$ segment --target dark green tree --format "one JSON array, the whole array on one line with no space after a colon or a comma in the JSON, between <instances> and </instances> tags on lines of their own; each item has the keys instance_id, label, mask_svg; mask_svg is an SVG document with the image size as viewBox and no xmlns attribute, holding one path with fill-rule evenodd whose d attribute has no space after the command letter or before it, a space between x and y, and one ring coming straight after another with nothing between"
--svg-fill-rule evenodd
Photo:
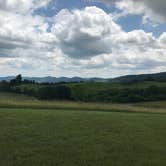
<instances>
[{"instance_id":1,"label":"dark green tree","mask_svg":"<svg viewBox=\"0 0 166 166\"><path fill-rule=\"evenodd\" d=\"M22 75L20 74L18 75L17 75L15 79L16 81L16 83L20 84L22 81Z\"/></svg>"},{"instance_id":2,"label":"dark green tree","mask_svg":"<svg viewBox=\"0 0 166 166\"><path fill-rule=\"evenodd\" d=\"M13 79L10 81L11 85L14 86L12 85L17 85L22 83L22 75L20 74L18 75Z\"/></svg>"}]
</instances>

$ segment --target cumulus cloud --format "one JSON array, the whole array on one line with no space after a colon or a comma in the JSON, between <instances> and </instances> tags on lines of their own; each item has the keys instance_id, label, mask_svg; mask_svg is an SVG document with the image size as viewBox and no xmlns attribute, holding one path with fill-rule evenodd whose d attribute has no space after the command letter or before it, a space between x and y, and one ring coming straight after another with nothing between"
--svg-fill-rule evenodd
<instances>
[{"instance_id":1,"label":"cumulus cloud","mask_svg":"<svg viewBox=\"0 0 166 166\"><path fill-rule=\"evenodd\" d=\"M159 38L158 40L161 47L161 48L165 48L166 46L166 32L164 32Z\"/></svg>"},{"instance_id":2,"label":"cumulus cloud","mask_svg":"<svg viewBox=\"0 0 166 166\"><path fill-rule=\"evenodd\" d=\"M111 14L107 14L102 10L96 7L88 7L82 10L67 11L67 9L59 12L55 19L55 23L51 31L56 35L58 42L59 47L60 47L64 54L76 59L80 59L78 64L81 66L86 66L86 68L102 68L108 66L117 67L119 63L119 68L152 68L158 65L165 65L165 60L165 56L160 56L165 49L165 47L163 44L165 37L164 33L159 39L155 38L152 33L147 33L142 30L134 30L130 32L125 32L118 24L114 22ZM164 63L160 63L163 61Z\"/></svg>"},{"instance_id":3,"label":"cumulus cloud","mask_svg":"<svg viewBox=\"0 0 166 166\"><path fill-rule=\"evenodd\" d=\"M39 15L33 14L33 10L42 7L47 6L50 0L43 0L39 2L38 0L32 0L28 1L20 0L10 0L2 1L0 0L0 60L1 68L5 69L0 71L6 71L9 75L17 73L19 71L23 72L31 73L31 70L37 73L43 70L49 71L49 65L46 65L46 60L53 68L52 59L49 55L50 53L54 54L54 50L56 41L56 36L48 32L49 24L46 18ZM10 74L11 70L13 72Z\"/></svg>"},{"instance_id":4,"label":"cumulus cloud","mask_svg":"<svg viewBox=\"0 0 166 166\"><path fill-rule=\"evenodd\" d=\"M47 32L48 24L44 18L40 16L24 15L10 13L2 11L0 11L0 50L3 49L11 49L22 48L26 49L31 48L41 49L41 51L44 47L48 48L52 46L48 43L52 43L57 39L53 36L54 35ZM1 52L0 52L1 55L3 53Z\"/></svg>"},{"instance_id":5,"label":"cumulus cloud","mask_svg":"<svg viewBox=\"0 0 166 166\"><path fill-rule=\"evenodd\" d=\"M112 43L115 45L113 46L120 45L126 46L127 45L131 47L133 46L137 46L139 48L141 46L149 48L154 48L154 47L156 44L156 39L153 35L152 33L146 33L145 31L141 30L132 30L134 31L126 32L121 32L121 33L116 35L112 37Z\"/></svg>"},{"instance_id":6,"label":"cumulus cloud","mask_svg":"<svg viewBox=\"0 0 166 166\"><path fill-rule=\"evenodd\" d=\"M44 1L40 4L36 3L40 1L31 0L24 2L24 0L2 1L0 0L0 71L4 71L10 75L10 72L14 70L14 74L20 71L24 74L35 72L36 75L50 75L48 74L59 76L63 75L70 76L76 75L89 76L95 76L97 75L110 77L110 71L114 71L115 75L124 71L140 71L157 69L160 67L163 71L166 64L166 58L165 54L166 50L166 32L157 38L152 33L148 33L142 30L134 30L130 32L125 32L122 27L115 22L112 14L105 13L102 9L95 7L87 7L83 9L72 10L64 9L53 17L49 19L40 15L32 14L32 10L45 6L49 3L49 0ZM115 2L117 3L123 2L120 0ZM20 9L24 9L25 13Z\"/></svg>"},{"instance_id":7,"label":"cumulus cloud","mask_svg":"<svg viewBox=\"0 0 166 166\"><path fill-rule=\"evenodd\" d=\"M26 13L30 11L31 9L32 11L38 8L44 7L48 5L51 0L40 0L42 1L36 0L0 0L0 10L4 10L9 12L13 12Z\"/></svg>"},{"instance_id":8,"label":"cumulus cloud","mask_svg":"<svg viewBox=\"0 0 166 166\"><path fill-rule=\"evenodd\" d=\"M47 30L49 26L47 21L44 17L37 15L32 15L31 13L23 14L22 11L26 12L32 9L33 7L33 9L44 6L48 4L50 0L44 0L40 1L40 5L38 0L31 0L27 1L23 0L5 0L7 1L0 0L0 52L0 56L2 57L4 55L5 49L7 53L9 51L7 50L12 50L18 48L28 49L30 48L39 49L43 50L43 47L50 47L48 43L55 41L55 37L51 34L47 32Z\"/></svg>"},{"instance_id":9,"label":"cumulus cloud","mask_svg":"<svg viewBox=\"0 0 166 166\"><path fill-rule=\"evenodd\" d=\"M122 12L121 16L124 16L128 14L132 14L143 15L143 23L151 22L160 23L165 23L166 21L166 1L164 0L129 0L100 0L103 2L109 4L115 4L116 8L117 8L123 11Z\"/></svg>"},{"instance_id":10,"label":"cumulus cloud","mask_svg":"<svg viewBox=\"0 0 166 166\"><path fill-rule=\"evenodd\" d=\"M63 52L68 55L75 58L85 58L95 56L100 54L109 53L111 52L110 36L114 34L119 33L121 30L120 26L119 26L114 22L113 21L111 16L107 14L102 10L96 7L87 7L83 10L75 10L70 12L70 11L66 9L59 12L55 19L56 24L53 26L52 31L57 37L59 41L59 45Z\"/></svg>"}]
</instances>

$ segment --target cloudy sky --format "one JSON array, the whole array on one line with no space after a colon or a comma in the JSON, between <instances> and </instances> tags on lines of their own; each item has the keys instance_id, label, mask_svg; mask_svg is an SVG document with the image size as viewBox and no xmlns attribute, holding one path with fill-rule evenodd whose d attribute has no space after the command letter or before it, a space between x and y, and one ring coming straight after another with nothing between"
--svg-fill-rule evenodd
<instances>
[{"instance_id":1,"label":"cloudy sky","mask_svg":"<svg viewBox=\"0 0 166 166\"><path fill-rule=\"evenodd\" d=\"M150 73L166 71L166 0L69 0L0 0L0 76L15 75L20 73L26 76L66 76L70 77L74 76L91 77L112 77L129 74Z\"/></svg>"}]
</instances>

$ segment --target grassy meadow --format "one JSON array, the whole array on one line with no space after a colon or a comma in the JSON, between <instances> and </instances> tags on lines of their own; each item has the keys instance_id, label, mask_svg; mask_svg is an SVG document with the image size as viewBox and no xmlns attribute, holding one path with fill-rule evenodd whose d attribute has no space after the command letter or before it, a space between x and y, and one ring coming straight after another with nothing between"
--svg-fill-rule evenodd
<instances>
[{"instance_id":1,"label":"grassy meadow","mask_svg":"<svg viewBox=\"0 0 166 166\"><path fill-rule=\"evenodd\" d=\"M166 166L166 160L165 156L166 152L166 109L165 102L154 102L131 104L111 104L89 103L63 101L41 101L34 98L21 95L6 93L0 93L0 165L3 166L83 166L147 166Z\"/></svg>"},{"instance_id":2,"label":"grassy meadow","mask_svg":"<svg viewBox=\"0 0 166 166\"><path fill-rule=\"evenodd\" d=\"M51 100L39 100L33 97L30 97L25 95L10 93L2 93L1 91L0 96L0 108L23 108L42 109L66 109L73 110L96 111L103 111L130 112L141 112L160 113L166 113L166 103L165 101L155 102L148 102L125 104L106 103L86 102L63 101Z\"/></svg>"}]
</instances>

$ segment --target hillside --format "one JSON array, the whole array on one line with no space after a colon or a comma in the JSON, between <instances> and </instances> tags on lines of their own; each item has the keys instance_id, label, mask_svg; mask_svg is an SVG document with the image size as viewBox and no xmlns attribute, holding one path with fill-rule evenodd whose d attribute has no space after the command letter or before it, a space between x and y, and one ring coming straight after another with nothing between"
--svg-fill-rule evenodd
<instances>
[{"instance_id":1,"label":"hillside","mask_svg":"<svg viewBox=\"0 0 166 166\"><path fill-rule=\"evenodd\" d=\"M147 101L157 101L166 100L166 84L165 77L166 73L157 73L159 74L137 75L120 77L109 81L103 80L96 78L90 79L86 81L81 81L81 78L77 77L70 79L70 82L65 82L65 78L63 78L63 81L54 83L47 82L41 83L32 81L24 80L25 78L20 75L10 81L6 82L4 81L0 82L0 92L9 92L23 94L31 96L36 98L46 100L44 99L51 100L62 100L77 101L88 102L125 103L131 103ZM49 76L46 81L49 79L51 80Z\"/></svg>"},{"instance_id":2,"label":"hillside","mask_svg":"<svg viewBox=\"0 0 166 166\"><path fill-rule=\"evenodd\" d=\"M128 75L119 77L112 79L110 79L111 82L124 83L132 83L136 82L149 81L155 81L162 82L166 82L166 72L162 72L162 73L149 74L133 75Z\"/></svg>"}]
</instances>

